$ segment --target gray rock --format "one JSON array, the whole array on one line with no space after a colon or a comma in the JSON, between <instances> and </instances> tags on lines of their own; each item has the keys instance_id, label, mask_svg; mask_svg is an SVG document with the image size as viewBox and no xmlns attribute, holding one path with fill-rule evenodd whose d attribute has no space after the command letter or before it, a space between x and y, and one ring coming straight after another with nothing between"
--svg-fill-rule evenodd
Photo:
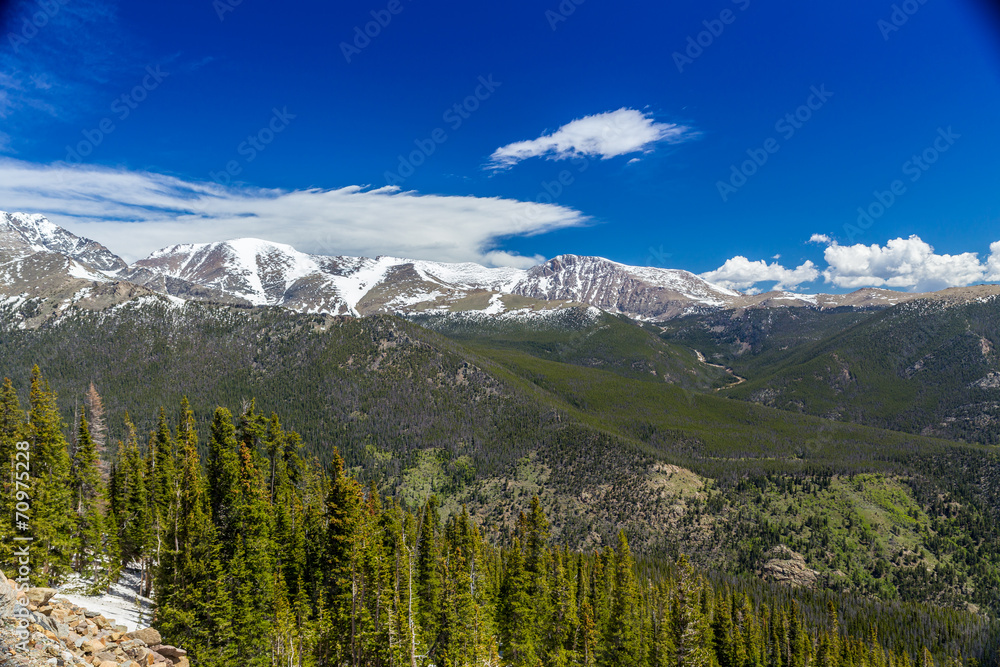
<instances>
[{"instance_id":1,"label":"gray rock","mask_svg":"<svg viewBox=\"0 0 1000 667\"><path fill-rule=\"evenodd\" d=\"M16 592L13 587L8 584L6 576L0 571L0 618L7 618L12 614L16 603Z\"/></svg>"},{"instance_id":2,"label":"gray rock","mask_svg":"<svg viewBox=\"0 0 1000 667\"><path fill-rule=\"evenodd\" d=\"M152 647L153 651L174 661L178 658L188 655L186 650L169 645L157 645Z\"/></svg>"},{"instance_id":3,"label":"gray rock","mask_svg":"<svg viewBox=\"0 0 1000 667\"><path fill-rule=\"evenodd\" d=\"M155 628L147 627L128 633L127 637L131 639L137 639L143 641L148 646L154 646L162 643L162 639L160 634Z\"/></svg>"},{"instance_id":4,"label":"gray rock","mask_svg":"<svg viewBox=\"0 0 1000 667\"><path fill-rule=\"evenodd\" d=\"M26 594L29 601L37 606L41 606L47 603L59 591L49 588L31 588L26 591Z\"/></svg>"}]
</instances>

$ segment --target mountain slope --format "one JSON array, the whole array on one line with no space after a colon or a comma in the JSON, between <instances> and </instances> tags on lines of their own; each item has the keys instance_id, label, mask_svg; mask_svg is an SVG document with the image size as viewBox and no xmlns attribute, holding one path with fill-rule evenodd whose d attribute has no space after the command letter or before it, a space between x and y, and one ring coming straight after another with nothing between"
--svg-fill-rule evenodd
<instances>
[{"instance_id":1,"label":"mountain slope","mask_svg":"<svg viewBox=\"0 0 1000 667\"><path fill-rule=\"evenodd\" d=\"M582 304L641 320L666 320L687 314L749 308L804 308L824 310L841 307L860 309L883 308L918 296L881 290L862 290L846 295L806 295L780 292L746 295L715 285L692 273L682 270L629 266L598 257L561 255L530 269L490 268L471 263L454 264L388 257L334 257L304 254L287 245L249 238L212 243L172 245L128 266L101 244L75 236L38 215L0 214L0 264L8 269L0 278L0 296L45 297L51 292L65 301L70 286L62 284L74 279L95 282L122 280L177 298L248 306L273 305L300 312L361 316L380 313L475 312L491 315L512 311L556 310Z\"/></svg>"},{"instance_id":2,"label":"mountain slope","mask_svg":"<svg viewBox=\"0 0 1000 667\"><path fill-rule=\"evenodd\" d=\"M631 365L594 367L580 362L593 357L606 330L640 361L639 348L659 350L636 325L605 315L578 330L584 335L524 334L516 346L461 343L392 316L358 318L292 314L279 308L233 308L150 297L100 311L72 308L37 329L8 331L0 340L0 363L24 394L31 365L39 362L68 412L91 380L102 392L109 415L133 414L142 433L153 427L158 405L173 411L186 394L205 433L212 410L218 403L239 411L249 398L302 434L308 453L326 461L336 445L363 479L382 481L386 493L417 507L431 491L442 495L446 512L464 506L490 526L513 526L516 508L538 494L553 517L555 534L568 543L591 549L609 543L619 528L626 528L636 549L645 553L687 553L696 562L735 572L762 572L774 548L786 543L802 555L817 577L812 585L868 595L962 605L967 602L999 608L986 582L1000 575L1000 550L994 529L1000 467L994 454L981 448L819 419L692 391L657 379L642 381L630 377ZM834 530L827 536L804 519L817 514L846 524L898 529L874 541ZM940 563L953 569L929 582L914 577ZM111 439L122 438L124 425L117 418L109 423ZM955 547L975 556L970 567ZM614 328L632 326L638 335ZM872 496L882 509L871 510Z\"/></svg>"},{"instance_id":3,"label":"mountain slope","mask_svg":"<svg viewBox=\"0 0 1000 667\"><path fill-rule=\"evenodd\" d=\"M786 409L906 431L986 443L1000 444L1000 285L953 289L887 309L783 357L771 356L769 365L759 364L749 381L728 391L728 395Z\"/></svg>"},{"instance_id":4,"label":"mountain slope","mask_svg":"<svg viewBox=\"0 0 1000 667\"><path fill-rule=\"evenodd\" d=\"M79 237L47 220L44 216L19 213L7 213L0 211L0 251L6 257L14 257L19 247L25 251L38 252L45 251L65 255L91 270L114 273L127 267L126 263L101 244L90 239Z\"/></svg>"}]
</instances>

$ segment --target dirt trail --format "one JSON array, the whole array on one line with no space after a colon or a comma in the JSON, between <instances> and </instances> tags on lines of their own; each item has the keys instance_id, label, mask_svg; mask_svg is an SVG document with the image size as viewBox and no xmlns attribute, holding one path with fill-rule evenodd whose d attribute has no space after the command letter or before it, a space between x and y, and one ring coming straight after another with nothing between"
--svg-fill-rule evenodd
<instances>
[{"instance_id":1,"label":"dirt trail","mask_svg":"<svg viewBox=\"0 0 1000 667\"><path fill-rule=\"evenodd\" d=\"M734 387L746 381L746 378L744 378L735 374L732 369L718 364L709 363L704 356L699 350L695 349L694 350L699 361L707 366L723 369L725 371L736 380L736 381L724 387L720 387L713 390L718 391L723 388L729 388Z\"/></svg>"}]
</instances>

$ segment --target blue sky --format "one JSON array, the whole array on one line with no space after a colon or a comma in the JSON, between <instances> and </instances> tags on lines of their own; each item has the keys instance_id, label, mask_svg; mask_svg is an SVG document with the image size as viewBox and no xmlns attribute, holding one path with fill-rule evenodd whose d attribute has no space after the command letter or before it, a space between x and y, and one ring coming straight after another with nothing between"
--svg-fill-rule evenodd
<instances>
[{"instance_id":1,"label":"blue sky","mask_svg":"<svg viewBox=\"0 0 1000 667\"><path fill-rule=\"evenodd\" d=\"M265 3L258 0L208 0L123 4L93 0L9 2L0 39L0 210L38 211L134 260L160 245L254 235L324 254L394 254L430 259L523 265L564 253L601 255L620 262L688 269L739 289L795 287L803 291L842 291L868 285L920 290L1000 278L1000 219L1000 33L995 16L974 0L888 2L768 3L757 0L664 3L575 0L477 4L412 0Z\"/></svg>"}]
</instances>

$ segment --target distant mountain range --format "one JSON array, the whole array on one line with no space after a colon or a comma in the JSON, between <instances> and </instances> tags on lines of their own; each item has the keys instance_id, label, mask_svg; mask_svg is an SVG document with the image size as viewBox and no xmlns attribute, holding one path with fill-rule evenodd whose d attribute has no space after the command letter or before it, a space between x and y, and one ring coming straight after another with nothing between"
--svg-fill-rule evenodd
<instances>
[{"instance_id":1,"label":"distant mountain range","mask_svg":"<svg viewBox=\"0 0 1000 667\"><path fill-rule=\"evenodd\" d=\"M779 291L753 295L726 289L685 270L629 266L598 257L560 255L530 269L489 268L473 263L445 263L380 256L376 258L310 255L283 244L248 238L202 244L180 244L164 248L130 265L100 243L74 235L39 215L0 212L0 295L10 302L39 298L49 301L53 312L69 304L102 308L123 298L157 294L179 299L252 306L281 306L298 312L360 316L383 313L404 315L465 312L489 315L537 313L584 305L642 320L664 320L695 313L752 307L883 308L925 295L866 288L846 295L810 295Z\"/></svg>"}]
</instances>

